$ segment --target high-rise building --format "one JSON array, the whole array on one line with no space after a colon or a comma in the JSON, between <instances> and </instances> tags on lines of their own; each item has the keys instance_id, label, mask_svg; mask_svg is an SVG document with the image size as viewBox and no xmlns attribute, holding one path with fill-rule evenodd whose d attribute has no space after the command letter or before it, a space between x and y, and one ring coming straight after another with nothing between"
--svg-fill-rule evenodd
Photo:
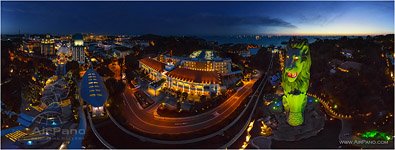
<instances>
[{"instance_id":1,"label":"high-rise building","mask_svg":"<svg viewBox=\"0 0 395 150\"><path fill-rule=\"evenodd\" d=\"M65 46L63 46L58 49L56 63L57 68L56 73L58 76L62 76L66 74L66 66L69 55L70 57L69 48L64 45Z\"/></svg>"},{"instance_id":2,"label":"high-rise building","mask_svg":"<svg viewBox=\"0 0 395 150\"><path fill-rule=\"evenodd\" d=\"M84 64L85 62L85 51L84 51L85 49L84 42L82 34L76 34L74 35L73 36L72 54L72 59L76 61L81 64Z\"/></svg>"},{"instance_id":3,"label":"high-rise building","mask_svg":"<svg viewBox=\"0 0 395 150\"><path fill-rule=\"evenodd\" d=\"M55 55L55 46L54 42L55 44L54 37L53 39L50 35L46 35L46 37L41 40L41 54L44 55L48 56L49 55Z\"/></svg>"},{"instance_id":4,"label":"high-rise building","mask_svg":"<svg viewBox=\"0 0 395 150\"><path fill-rule=\"evenodd\" d=\"M182 67L185 68L193 70L204 71L216 71L222 75L225 75L231 73L231 64L232 62L230 58L222 58L217 55L215 51L209 50L197 50L199 51L195 51L191 54L190 54L189 58L186 58L181 61Z\"/></svg>"}]
</instances>

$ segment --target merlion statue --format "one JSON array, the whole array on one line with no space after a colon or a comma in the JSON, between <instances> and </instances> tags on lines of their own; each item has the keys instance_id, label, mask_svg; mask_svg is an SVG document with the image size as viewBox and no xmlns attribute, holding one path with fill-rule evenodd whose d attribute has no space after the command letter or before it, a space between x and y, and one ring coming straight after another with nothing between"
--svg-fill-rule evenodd
<instances>
[{"instance_id":1,"label":"merlion statue","mask_svg":"<svg viewBox=\"0 0 395 150\"><path fill-rule=\"evenodd\" d=\"M282 98L284 109L287 113L287 121L289 125L294 126L298 126L303 124L304 120L303 113L307 100L307 91L309 86L310 74L311 61L310 52L307 39L299 39L292 37L289 42L286 49L285 62L284 68L282 76L282 86L284 90L284 94Z\"/></svg>"}]
</instances>

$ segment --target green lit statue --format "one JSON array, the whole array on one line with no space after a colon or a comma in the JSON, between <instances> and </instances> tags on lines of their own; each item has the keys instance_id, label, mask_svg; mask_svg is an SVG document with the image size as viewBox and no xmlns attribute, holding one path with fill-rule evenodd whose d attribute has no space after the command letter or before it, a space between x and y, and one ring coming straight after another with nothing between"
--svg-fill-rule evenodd
<instances>
[{"instance_id":1,"label":"green lit statue","mask_svg":"<svg viewBox=\"0 0 395 150\"><path fill-rule=\"evenodd\" d=\"M310 50L306 39L300 39L292 38L289 42L286 49L285 62L285 67L283 71L282 78L282 86L284 90L284 95L282 99L284 110L288 113L288 117L287 121L289 125L294 126L298 126L302 124L304 120L303 113L307 100L307 96L306 94L309 86L310 74L311 59L310 54Z\"/></svg>"}]
</instances>

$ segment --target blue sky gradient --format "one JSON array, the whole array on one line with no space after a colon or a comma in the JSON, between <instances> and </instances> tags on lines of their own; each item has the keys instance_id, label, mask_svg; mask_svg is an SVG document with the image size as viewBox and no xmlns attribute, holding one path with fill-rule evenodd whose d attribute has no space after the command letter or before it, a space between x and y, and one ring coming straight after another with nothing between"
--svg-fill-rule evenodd
<instances>
[{"instance_id":1,"label":"blue sky gradient","mask_svg":"<svg viewBox=\"0 0 395 150\"><path fill-rule=\"evenodd\" d=\"M224 35L247 34L270 34L293 35L366 35L394 33L394 2L390 1L362 2L327 2L320 2L1 2L1 26L2 34L9 34L18 33L19 29L23 33L36 33L69 34L79 32L91 32L101 34L149 34L147 33L166 35Z\"/></svg>"}]
</instances>

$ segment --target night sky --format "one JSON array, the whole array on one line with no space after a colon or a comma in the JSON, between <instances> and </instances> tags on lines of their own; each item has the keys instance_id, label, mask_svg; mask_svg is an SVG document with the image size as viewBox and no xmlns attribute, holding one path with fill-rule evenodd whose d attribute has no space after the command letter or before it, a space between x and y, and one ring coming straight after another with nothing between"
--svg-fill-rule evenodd
<instances>
[{"instance_id":1,"label":"night sky","mask_svg":"<svg viewBox=\"0 0 395 150\"><path fill-rule=\"evenodd\" d=\"M389 1L385 2L1 2L1 34L17 34L20 29L21 33L36 33L69 34L80 32L91 32L99 34L146 34L150 33L164 35L224 35L247 34L315 35L350 35L373 34L383 34L394 33L394 2Z\"/></svg>"}]
</instances>

